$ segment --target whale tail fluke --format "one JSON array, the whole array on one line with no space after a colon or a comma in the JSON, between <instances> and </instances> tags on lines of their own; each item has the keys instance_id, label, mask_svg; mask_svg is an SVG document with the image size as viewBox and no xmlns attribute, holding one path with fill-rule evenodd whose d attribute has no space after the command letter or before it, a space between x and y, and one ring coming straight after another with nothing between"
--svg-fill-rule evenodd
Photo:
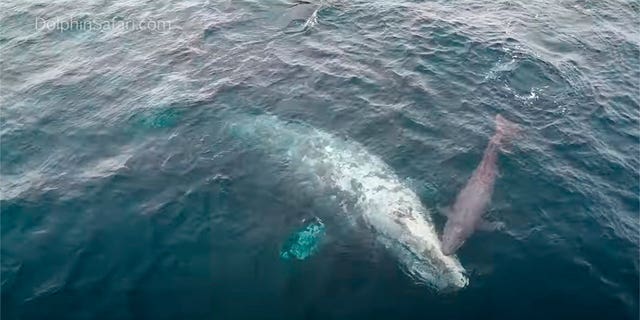
<instances>
[{"instance_id":1,"label":"whale tail fluke","mask_svg":"<svg viewBox=\"0 0 640 320\"><path fill-rule=\"evenodd\" d=\"M495 117L496 127L496 136L500 138L499 141L502 141L502 139L509 139L514 137L518 135L520 131L520 127L516 124L506 119L499 114Z\"/></svg>"}]
</instances>

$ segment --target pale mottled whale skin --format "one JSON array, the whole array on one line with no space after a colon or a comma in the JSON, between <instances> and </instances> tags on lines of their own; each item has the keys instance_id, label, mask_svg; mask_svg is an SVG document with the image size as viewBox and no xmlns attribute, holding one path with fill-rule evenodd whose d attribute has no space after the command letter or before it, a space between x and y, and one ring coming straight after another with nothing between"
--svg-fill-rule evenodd
<instances>
[{"instance_id":1,"label":"pale mottled whale skin","mask_svg":"<svg viewBox=\"0 0 640 320\"><path fill-rule=\"evenodd\" d=\"M473 233L477 228L495 228L495 226L483 220L483 216L490 202L498 172L497 163L498 153L503 143L518 132L518 126L499 115L495 118L496 126L496 131L486 148L481 162L474 172L464 188L459 193L453 206L446 211L447 219L442 238L442 250L444 254L451 255L455 253Z\"/></svg>"},{"instance_id":2,"label":"pale mottled whale skin","mask_svg":"<svg viewBox=\"0 0 640 320\"><path fill-rule=\"evenodd\" d=\"M315 192L333 194L344 203L344 209L341 214L349 226L362 227L360 221L389 252L397 258L403 269L417 281L439 291L449 291L464 288L468 283L465 270L455 256L447 256L442 252L440 240L428 210L424 207L419 198L393 171L381 158L367 151L365 147L354 141L334 136L324 131L299 123L282 121L273 116L262 115L253 117L243 117L230 123L230 130L234 136L246 141L256 140L253 144L280 158L285 157L291 172L313 186Z\"/></svg>"}]
</instances>

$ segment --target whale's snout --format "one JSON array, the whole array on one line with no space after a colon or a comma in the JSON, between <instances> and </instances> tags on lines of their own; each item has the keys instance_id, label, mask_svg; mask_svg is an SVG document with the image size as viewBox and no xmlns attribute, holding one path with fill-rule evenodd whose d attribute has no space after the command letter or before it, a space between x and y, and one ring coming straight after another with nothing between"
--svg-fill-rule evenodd
<instances>
[{"instance_id":1,"label":"whale's snout","mask_svg":"<svg viewBox=\"0 0 640 320\"><path fill-rule=\"evenodd\" d=\"M452 274L453 282L452 280L453 287L452 285L454 291L465 287L469 284L469 280L465 273L461 272L456 272L453 276Z\"/></svg>"},{"instance_id":2,"label":"whale's snout","mask_svg":"<svg viewBox=\"0 0 640 320\"><path fill-rule=\"evenodd\" d=\"M465 275L461 274L455 274L457 275L452 275L453 279L444 287L439 290L439 292L447 294L448 293L454 293L459 291L464 288L469 284L469 280L468 279Z\"/></svg>"}]
</instances>

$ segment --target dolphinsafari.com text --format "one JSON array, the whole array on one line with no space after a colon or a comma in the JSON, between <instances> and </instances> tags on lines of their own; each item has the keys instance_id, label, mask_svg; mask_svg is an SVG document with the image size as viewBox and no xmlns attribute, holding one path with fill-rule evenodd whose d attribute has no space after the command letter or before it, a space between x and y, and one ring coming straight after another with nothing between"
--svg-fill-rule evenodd
<instances>
[{"instance_id":1,"label":"dolphinsafari.com text","mask_svg":"<svg viewBox=\"0 0 640 320\"><path fill-rule=\"evenodd\" d=\"M35 27L37 30L54 31L69 31L73 30L88 31L107 31L112 30L135 31L148 31L161 32L170 30L172 26L171 21L153 20L124 20L120 19L104 20L78 19L73 18L69 19L54 19L38 17L35 20Z\"/></svg>"}]
</instances>

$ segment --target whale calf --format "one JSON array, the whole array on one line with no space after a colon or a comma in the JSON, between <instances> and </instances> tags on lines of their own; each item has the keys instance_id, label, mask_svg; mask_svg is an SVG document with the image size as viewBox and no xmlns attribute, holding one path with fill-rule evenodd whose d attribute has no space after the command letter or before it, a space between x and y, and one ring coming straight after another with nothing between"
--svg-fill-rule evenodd
<instances>
[{"instance_id":1,"label":"whale calf","mask_svg":"<svg viewBox=\"0 0 640 320\"><path fill-rule=\"evenodd\" d=\"M355 227L364 225L391 254L398 259L402 268L416 280L437 290L455 290L466 286L468 282L464 269L456 257L445 255L441 249L441 243L428 211L422 204L418 196L406 186L387 164L378 157L368 152L364 146L348 139L337 137L328 133L300 123L282 121L273 116L260 115L255 117L246 117L229 125L233 136L246 140L254 140L251 145L268 151L268 154L284 157L291 171L318 186L318 192L331 193L345 200L343 214L348 225Z\"/></svg>"},{"instance_id":2,"label":"whale calf","mask_svg":"<svg viewBox=\"0 0 640 320\"><path fill-rule=\"evenodd\" d=\"M500 224L495 222L491 223L482 219L491 198L493 191L496 177L498 173L497 162L498 152L505 141L517 133L519 129L517 125L507 120L498 114L495 119L496 130L484 152L483 158L464 188L459 193L454 204L444 212L447 218L442 238L442 251L447 255L454 254L474 232L477 228L488 229L496 229Z\"/></svg>"}]
</instances>

